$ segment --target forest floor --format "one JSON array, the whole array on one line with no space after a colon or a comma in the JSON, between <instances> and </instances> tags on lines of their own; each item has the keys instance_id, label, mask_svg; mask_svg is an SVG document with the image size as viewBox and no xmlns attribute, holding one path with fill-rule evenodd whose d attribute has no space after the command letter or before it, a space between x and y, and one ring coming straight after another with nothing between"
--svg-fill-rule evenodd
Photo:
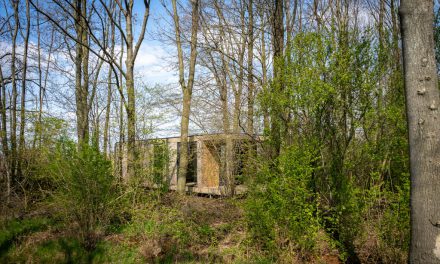
<instances>
[{"instance_id":1,"label":"forest floor","mask_svg":"<svg viewBox=\"0 0 440 264\"><path fill-rule=\"evenodd\" d=\"M68 225L58 220L55 209L43 204L29 206L29 210L24 210L22 204L16 203L12 206L2 208L0 220L0 263L7 263L273 263L274 260L263 257L255 246L250 243L246 229L242 207L243 199L228 199L193 196L182 197L172 192L143 206L130 211L130 215L126 222L117 224L102 232L97 231L97 241L92 250L86 251L75 237L75 222ZM276 262L287 263L324 263L335 264L340 262L335 251L322 239L318 246L315 256L311 256L300 258L293 249Z\"/></svg>"}]
</instances>

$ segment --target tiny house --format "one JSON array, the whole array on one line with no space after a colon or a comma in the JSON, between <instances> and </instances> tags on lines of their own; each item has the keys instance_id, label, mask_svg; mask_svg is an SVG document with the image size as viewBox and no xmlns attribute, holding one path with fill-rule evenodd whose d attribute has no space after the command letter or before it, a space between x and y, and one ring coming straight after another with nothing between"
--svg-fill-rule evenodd
<instances>
[{"instance_id":1,"label":"tiny house","mask_svg":"<svg viewBox=\"0 0 440 264\"><path fill-rule=\"evenodd\" d=\"M249 135L241 134L205 134L203 135L195 135L189 136L188 143L188 151L189 159L186 178L186 188L187 192L191 192L204 194L223 195L228 194L228 188L225 176L226 164L226 140L232 141L232 172L235 189L236 194L244 193L246 189L243 182L244 164L247 152L251 148L256 149L256 143ZM138 154L138 160L137 164L141 175L145 175L145 185L149 187L156 187L159 185L166 185L172 190L176 190L177 182L177 177L180 167L180 149L182 148L180 137L171 137L167 138L154 139L136 142ZM115 147L115 167L123 179L127 180L127 160L126 143L121 144L117 143Z\"/></svg>"}]
</instances>

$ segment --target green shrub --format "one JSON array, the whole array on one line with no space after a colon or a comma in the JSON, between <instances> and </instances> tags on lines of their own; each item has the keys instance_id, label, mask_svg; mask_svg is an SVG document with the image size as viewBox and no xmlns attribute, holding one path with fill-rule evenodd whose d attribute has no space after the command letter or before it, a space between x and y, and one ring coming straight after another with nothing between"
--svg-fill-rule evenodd
<instances>
[{"instance_id":1,"label":"green shrub","mask_svg":"<svg viewBox=\"0 0 440 264\"><path fill-rule=\"evenodd\" d=\"M315 202L315 197L310 187L310 183L314 170L312 164L316 157L316 153L303 146L301 147L291 147L285 150L278 160L278 165L276 169L268 163L257 176L256 181L249 187L249 193L246 204L246 217L252 238L257 244L261 245L263 250L276 252L277 250L292 246L306 254L312 252L315 245L315 238L319 229L317 205Z\"/></svg>"},{"instance_id":2,"label":"green shrub","mask_svg":"<svg viewBox=\"0 0 440 264\"><path fill-rule=\"evenodd\" d=\"M111 163L97 150L85 145L78 150L77 146L73 142L67 141L63 141L58 144L57 150L52 155L52 161L48 171L56 185L56 189L53 194L53 201L56 207L60 208L63 217L68 224L75 223L78 227L78 235L80 240L86 248L92 250L96 243L100 233L104 231L111 219L114 211L117 193L117 189L115 184L115 180L111 172Z\"/></svg>"}]
</instances>

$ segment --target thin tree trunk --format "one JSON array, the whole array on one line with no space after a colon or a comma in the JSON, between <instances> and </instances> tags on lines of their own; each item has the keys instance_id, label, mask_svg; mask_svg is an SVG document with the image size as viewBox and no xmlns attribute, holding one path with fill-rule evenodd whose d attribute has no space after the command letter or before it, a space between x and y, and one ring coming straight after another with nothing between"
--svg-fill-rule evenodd
<instances>
[{"instance_id":1,"label":"thin tree trunk","mask_svg":"<svg viewBox=\"0 0 440 264\"><path fill-rule=\"evenodd\" d=\"M176 0L172 0L173 10L173 17L174 21L176 42L178 54L179 72L179 81L183 94L183 104L181 122L181 139L180 158L179 171L177 183L177 191L180 193L185 193L186 187L186 177L188 166L188 141L189 119L190 113L192 92L194 81L195 69L197 54L197 36L199 20L199 1L197 0L192 1L192 18L190 52L190 63L187 83L185 83L184 62L181 39L181 31L177 7Z\"/></svg>"},{"instance_id":2,"label":"thin tree trunk","mask_svg":"<svg viewBox=\"0 0 440 264\"><path fill-rule=\"evenodd\" d=\"M0 101L1 105L0 109L1 119L1 132L0 130L1 136L2 150L5 157L6 177L6 203L8 204L10 203L11 185L11 180L9 167L8 165L10 157L9 156L9 152L7 136L7 127L6 104L6 92L3 75L3 71L0 64Z\"/></svg>"},{"instance_id":3,"label":"thin tree trunk","mask_svg":"<svg viewBox=\"0 0 440 264\"><path fill-rule=\"evenodd\" d=\"M233 124L233 133L239 133L240 131L241 102L244 79L244 60L246 44L247 38L245 28L245 6L241 6L240 14L241 28L241 34L238 58L238 67L239 71L238 76L238 83L237 88L234 92L234 103ZM235 74L236 72L235 68L234 70ZM235 44L238 45L238 43ZM234 34L236 33L231 33Z\"/></svg>"},{"instance_id":4,"label":"thin tree trunk","mask_svg":"<svg viewBox=\"0 0 440 264\"><path fill-rule=\"evenodd\" d=\"M109 137L110 117L111 108L112 94L112 88L111 84L112 78L112 73L109 69L108 76L107 99L106 104L105 120L104 124L103 141L103 146L104 156L108 158L109 156Z\"/></svg>"},{"instance_id":5,"label":"thin tree trunk","mask_svg":"<svg viewBox=\"0 0 440 264\"><path fill-rule=\"evenodd\" d=\"M82 34L81 38L82 46L82 79L83 77L81 88L81 99L80 110L82 113L83 121L81 129L83 134L84 143L87 144L89 143L89 116L90 110L89 89L89 40L88 31L86 30L88 22L84 19L88 16L87 5L87 0L82 0L82 11L81 9L82 17L81 22L82 30Z\"/></svg>"},{"instance_id":6,"label":"thin tree trunk","mask_svg":"<svg viewBox=\"0 0 440 264\"><path fill-rule=\"evenodd\" d=\"M149 1L144 1L145 7L145 11L139 37L136 43L134 43L133 32L133 9L134 1L132 0L126 2L126 8L123 12L126 20L126 45L127 51L125 65L126 63L126 72L127 102L126 108L127 120L127 129L128 165L127 172L129 177L137 175L137 151L135 143L136 139L136 115L134 77L134 67L136 58L141 44L144 38L146 26L149 15Z\"/></svg>"},{"instance_id":7,"label":"thin tree trunk","mask_svg":"<svg viewBox=\"0 0 440 264\"><path fill-rule=\"evenodd\" d=\"M119 111L119 139L118 150L119 154L118 158L119 158L118 162L119 166L119 174L121 179L124 179L123 160L123 156L124 156L123 152L124 150L123 145L125 142L125 136L124 117L124 105L122 97L120 100ZM122 84L122 80L121 78L121 82Z\"/></svg>"},{"instance_id":8,"label":"thin tree trunk","mask_svg":"<svg viewBox=\"0 0 440 264\"><path fill-rule=\"evenodd\" d=\"M400 55L399 40L399 27L396 14L396 10L395 1L397 0L391 0L390 3L390 10L392 21L392 43L394 60L394 64L395 70L399 70L401 64L400 61L401 53Z\"/></svg>"},{"instance_id":9,"label":"thin tree trunk","mask_svg":"<svg viewBox=\"0 0 440 264\"><path fill-rule=\"evenodd\" d=\"M18 32L19 25L18 2L13 1L15 23L12 38L11 66L12 90L12 100L10 108L11 116L11 133L10 137L11 145L11 156L10 165L11 173L10 173L13 178L16 176L17 162L18 157L17 156L17 107L17 96L18 98L17 89L17 81L16 77L17 73L16 64L16 43Z\"/></svg>"},{"instance_id":10,"label":"thin tree trunk","mask_svg":"<svg viewBox=\"0 0 440 264\"><path fill-rule=\"evenodd\" d=\"M125 175L124 176L123 163L123 150L124 152L123 144L125 141L125 137L124 116L124 101L123 94L121 91L120 96L119 117L119 166L120 164L119 169L120 169L119 174L121 179L123 179ZM122 37L121 38L121 46L120 60L119 62L121 66L123 62L124 50L124 41ZM120 72L120 87L123 87L123 83L122 72ZM121 13L119 13L119 24L121 24Z\"/></svg>"},{"instance_id":11,"label":"thin tree trunk","mask_svg":"<svg viewBox=\"0 0 440 264\"><path fill-rule=\"evenodd\" d=\"M110 66L108 70L107 83L107 98L106 107L105 118L103 140L103 144L104 156L108 158L109 158L109 138L110 116L111 109L112 93L112 72ZM110 25L110 33L111 35L110 39L111 51L110 53L112 57L114 56L115 40L115 24L110 21L112 20L109 21ZM113 17L114 8L111 6L112 11L110 15Z\"/></svg>"},{"instance_id":12,"label":"thin tree trunk","mask_svg":"<svg viewBox=\"0 0 440 264\"><path fill-rule=\"evenodd\" d=\"M41 145L41 132L42 118L43 96L42 78L42 74L41 51L41 42L40 21L39 12L37 12L37 22L36 20L37 26L37 49L38 81L39 90L38 101L38 113L37 124L35 125L34 138L33 148L35 148L37 140L39 142L38 146L40 147Z\"/></svg>"},{"instance_id":13,"label":"thin tree trunk","mask_svg":"<svg viewBox=\"0 0 440 264\"><path fill-rule=\"evenodd\" d=\"M273 92L277 94L283 90L283 82L282 78L283 64L284 33L283 4L283 0L276 0L274 6L275 7L272 15L273 39L273 53L274 59L273 68L275 83ZM283 111L277 106L276 109L272 109L271 122L271 133L272 137L273 149L271 154L273 158L277 157L280 153L281 145L281 116L283 115Z\"/></svg>"},{"instance_id":14,"label":"thin tree trunk","mask_svg":"<svg viewBox=\"0 0 440 264\"><path fill-rule=\"evenodd\" d=\"M104 156L108 158L109 156L109 137L110 117L111 108L112 94L112 84L111 86L112 78L112 73L110 69L109 70L107 80L108 80L107 93L106 111L105 114L104 132L103 135L104 139L103 140L103 146Z\"/></svg>"},{"instance_id":15,"label":"thin tree trunk","mask_svg":"<svg viewBox=\"0 0 440 264\"><path fill-rule=\"evenodd\" d=\"M9 151L7 135L7 125L6 104L6 88L4 83L3 72L1 65L0 66L0 89L1 87L0 94L0 100L1 106L0 110L1 118L1 130L2 150L6 158L7 161L8 159Z\"/></svg>"},{"instance_id":16,"label":"thin tree trunk","mask_svg":"<svg viewBox=\"0 0 440 264\"><path fill-rule=\"evenodd\" d=\"M99 119L99 103L96 96L96 92L98 84L99 75L104 61L100 59L97 60L99 60L95 75L93 81L91 94L88 105L88 112L90 112L93 106L93 102L95 105L95 110L93 124L93 133L92 140L93 146L97 149L99 149L100 128Z\"/></svg>"},{"instance_id":17,"label":"thin tree trunk","mask_svg":"<svg viewBox=\"0 0 440 264\"><path fill-rule=\"evenodd\" d=\"M233 178L233 159L232 150L233 152L232 143L233 145L232 139L230 135L231 131L229 115L228 98L227 76L231 77L229 67L224 53L227 49L223 37L225 36L224 31L223 25L221 25L221 42L223 52L221 53L221 57L223 73L223 82L221 92L222 113L223 119L223 126L224 134L226 135L225 140L225 148L224 157L220 157L224 160L224 173L222 176L225 181L226 191L225 195L233 195L234 191L234 187L231 183ZM234 117L233 122L235 123L236 118L235 114L238 112L234 111ZM221 12L218 8L216 12ZM238 95L235 95L236 100Z\"/></svg>"},{"instance_id":18,"label":"thin tree trunk","mask_svg":"<svg viewBox=\"0 0 440 264\"><path fill-rule=\"evenodd\" d=\"M402 0L400 9L403 49L406 101L409 141L411 184L411 229L410 262L415 264L422 263L427 264L440 262L440 201L439 197L440 189L440 142L437 138L440 134L439 93L437 78L436 60L434 50L433 26L434 22L433 9L433 1L419 0Z\"/></svg>"},{"instance_id":19,"label":"thin tree trunk","mask_svg":"<svg viewBox=\"0 0 440 264\"><path fill-rule=\"evenodd\" d=\"M82 82L83 78L82 74L83 74L82 68L83 58L83 48L81 44L83 40L83 27L82 10L83 0L75 0L75 28L78 42L75 45L75 89L76 107L77 127L77 131L78 143L80 147L88 142L88 129L86 132L86 123L88 123L85 113L87 109L87 98L84 94Z\"/></svg>"},{"instance_id":20,"label":"thin tree trunk","mask_svg":"<svg viewBox=\"0 0 440 264\"><path fill-rule=\"evenodd\" d=\"M261 30L261 58L262 80L261 85L263 91L267 91L267 71L266 52L265 31L265 26L264 28L265 23L264 16L264 11L260 9L260 18L262 22ZM270 127L269 112L269 110L266 102L263 106L263 123L264 131L269 131Z\"/></svg>"},{"instance_id":21,"label":"thin tree trunk","mask_svg":"<svg viewBox=\"0 0 440 264\"><path fill-rule=\"evenodd\" d=\"M126 110L127 118L127 130L128 162L128 166L127 170L129 177L135 176L137 171L136 167L137 157L135 142L136 138L136 123L135 100L134 78L133 41L133 35L131 11L126 13L126 23L127 45L126 72L126 76L127 98L128 102ZM133 3L130 1L131 5L131 9Z\"/></svg>"},{"instance_id":22,"label":"thin tree trunk","mask_svg":"<svg viewBox=\"0 0 440 264\"><path fill-rule=\"evenodd\" d=\"M254 40L253 31L254 33L253 26L254 28L253 21L253 0L248 0L248 14L249 18L248 33L248 59L247 57L248 63L248 90L247 105L248 109L247 114L247 132L251 135L255 134L254 133L254 91L253 68L253 64Z\"/></svg>"},{"instance_id":23,"label":"thin tree trunk","mask_svg":"<svg viewBox=\"0 0 440 264\"><path fill-rule=\"evenodd\" d=\"M26 34L24 40L23 68L22 73L21 101L20 118L21 123L20 124L19 145L20 155L19 159L18 168L21 174L21 162L24 157L25 141L25 136L24 138L26 119L25 121L26 95L26 88L27 68L28 46L30 31L30 13L29 0L26 0Z\"/></svg>"},{"instance_id":24,"label":"thin tree trunk","mask_svg":"<svg viewBox=\"0 0 440 264\"><path fill-rule=\"evenodd\" d=\"M43 73L41 61L41 40L39 22L39 12L37 12L37 30L38 38L37 42L38 56L38 64L39 86L39 97L38 108L39 106L38 113L38 124L36 127L39 129L35 132L39 134L37 136L39 147L41 147L42 141L42 120L44 103L44 99L46 91L47 83L49 75L50 65L53 48L55 33L53 29L51 32L51 38L48 52L48 56L44 76L44 82L43 79Z\"/></svg>"},{"instance_id":25,"label":"thin tree trunk","mask_svg":"<svg viewBox=\"0 0 440 264\"><path fill-rule=\"evenodd\" d=\"M383 129L382 115L384 106L383 107L384 101L384 79L386 63L385 54L386 51L385 46L385 30L384 26L385 12L385 0L380 0L379 7L379 19L378 23L379 41L378 61L379 73L378 89L377 106L377 114L379 126L376 135L376 143L381 135L382 135Z\"/></svg>"}]
</instances>

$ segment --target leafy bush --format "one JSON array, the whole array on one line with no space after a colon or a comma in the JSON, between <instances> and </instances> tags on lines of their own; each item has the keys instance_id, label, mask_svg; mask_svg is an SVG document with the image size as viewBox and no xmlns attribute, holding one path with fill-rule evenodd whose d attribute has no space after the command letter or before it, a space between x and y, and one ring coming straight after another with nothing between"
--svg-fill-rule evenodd
<instances>
[{"instance_id":1,"label":"leafy bush","mask_svg":"<svg viewBox=\"0 0 440 264\"><path fill-rule=\"evenodd\" d=\"M56 189L53 194L53 201L56 207L60 208L67 223L71 224L72 222L77 224L79 238L87 249L93 249L97 241L99 231L103 231L110 221L115 205L117 191L114 178L111 172L111 163L97 150L85 145L78 150L77 146L73 142L67 141L61 141L58 145L57 149L52 155L52 161L48 172L56 185Z\"/></svg>"},{"instance_id":2,"label":"leafy bush","mask_svg":"<svg viewBox=\"0 0 440 264\"><path fill-rule=\"evenodd\" d=\"M316 157L316 153L308 148L304 147L290 147L278 158L278 165L275 169L269 164L265 165L258 175L256 181L249 187L249 193L246 205L246 217L253 240L262 246L262 249L275 252L279 249L283 249L287 247L293 247L305 253L310 253L313 249L315 245L315 238L319 229L317 204L315 202L315 196L311 190L310 185L314 171L312 164Z\"/></svg>"}]
</instances>

